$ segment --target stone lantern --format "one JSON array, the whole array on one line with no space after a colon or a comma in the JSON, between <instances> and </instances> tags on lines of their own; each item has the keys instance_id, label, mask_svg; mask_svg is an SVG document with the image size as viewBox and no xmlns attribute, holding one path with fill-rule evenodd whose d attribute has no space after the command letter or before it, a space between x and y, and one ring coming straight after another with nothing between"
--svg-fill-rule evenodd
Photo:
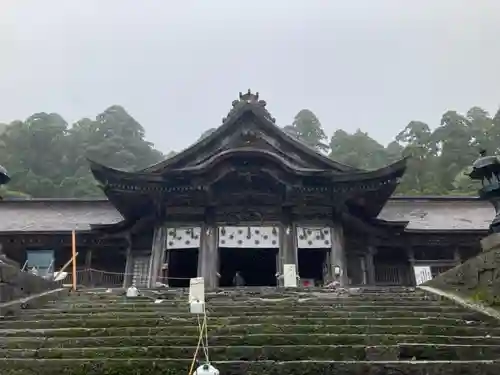
<instances>
[{"instance_id":1,"label":"stone lantern","mask_svg":"<svg viewBox=\"0 0 500 375\"><path fill-rule=\"evenodd\" d=\"M479 195L481 199L488 200L494 207L496 215L491 224L490 225L490 231L493 233L500 233L500 159L496 156L486 156L486 151L480 151L480 158L473 163L473 170L469 175L471 179L481 181L482 186L479 190Z\"/></svg>"},{"instance_id":2,"label":"stone lantern","mask_svg":"<svg viewBox=\"0 0 500 375\"><path fill-rule=\"evenodd\" d=\"M8 183L10 180L10 178L6 170L3 166L0 165L0 185L2 185Z\"/></svg>"}]
</instances>

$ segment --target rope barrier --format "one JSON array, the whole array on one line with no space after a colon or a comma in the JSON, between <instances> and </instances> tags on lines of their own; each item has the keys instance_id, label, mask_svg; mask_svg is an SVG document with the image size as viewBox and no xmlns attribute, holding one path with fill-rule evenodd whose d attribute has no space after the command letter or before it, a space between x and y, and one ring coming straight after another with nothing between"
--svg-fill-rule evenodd
<instances>
[{"instance_id":1,"label":"rope barrier","mask_svg":"<svg viewBox=\"0 0 500 375\"><path fill-rule=\"evenodd\" d=\"M89 268L81 271L86 272L84 271L98 272L104 274L124 276L133 276L136 274L132 273L127 273L108 271L100 270L92 268ZM163 277L159 276L155 279L172 280L188 280L188 281L193 277L169 277L171 276Z\"/></svg>"},{"instance_id":2,"label":"rope barrier","mask_svg":"<svg viewBox=\"0 0 500 375\"><path fill-rule=\"evenodd\" d=\"M204 309L203 319L203 323L201 327L200 328L200 332L198 341L196 349L192 360L188 374L188 375L192 375L200 347L201 346L203 346L203 349L205 353L205 356L207 364L209 364L208 357L208 348L205 349L205 345L203 341L203 337L205 332L207 332L207 318L205 310ZM207 343L208 345L208 337L206 337ZM199 321L199 317L198 315L198 319Z\"/></svg>"}]
</instances>

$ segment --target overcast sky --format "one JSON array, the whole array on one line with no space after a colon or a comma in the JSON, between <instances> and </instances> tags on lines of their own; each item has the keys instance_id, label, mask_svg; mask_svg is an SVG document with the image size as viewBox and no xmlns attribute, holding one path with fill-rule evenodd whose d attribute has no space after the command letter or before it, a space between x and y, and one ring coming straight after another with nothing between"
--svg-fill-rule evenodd
<instances>
[{"instance_id":1,"label":"overcast sky","mask_svg":"<svg viewBox=\"0 0 500 375\"><path fill-rule=\"evenodd\" d=\"M71 122L83 117L93 117L110 105L121 104L146 128L147 136L161 151L179 150L194 142L205 129L218 126L241 90L258 90L279 125L289 124L301 108L311 109L319 118L329 136L338 128L353 131L360 128L385 144L411 120L422 120L435 127L445 109L464 111L476 104L494 113L500 104L500 0L198 0L0 0L0 122L23 119L36 112L57 112Z\"/></svg>"}]
</instances>

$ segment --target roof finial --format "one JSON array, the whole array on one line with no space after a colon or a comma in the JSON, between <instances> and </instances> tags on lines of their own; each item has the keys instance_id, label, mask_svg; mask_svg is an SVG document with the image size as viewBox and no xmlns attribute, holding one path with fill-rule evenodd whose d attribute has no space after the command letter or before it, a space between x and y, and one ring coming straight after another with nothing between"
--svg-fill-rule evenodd
<instances>
[{"instance_id":1,"label":"roof finial","mask_svg":"<svg viewBox=\"0 0 500 375\"><path fill-rule=\"evenodd\" d=\"M239 93L239 97L240 101L245 101L249 103L254 102L258 102L259 100L259 94L257 91L254 95L251 91L251 89L248 89L247 93L243 94L242 92Z\"/></svg>"}]
</instances>

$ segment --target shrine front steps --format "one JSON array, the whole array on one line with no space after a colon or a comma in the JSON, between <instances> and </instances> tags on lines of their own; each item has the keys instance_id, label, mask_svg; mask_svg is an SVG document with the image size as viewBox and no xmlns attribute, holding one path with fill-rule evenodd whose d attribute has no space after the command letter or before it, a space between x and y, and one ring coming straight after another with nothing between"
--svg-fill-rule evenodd
<instances>
[{"instance_id":1,"label":"shrine front steps","mask_svg":"<svg viewBox=\"0 0 500 375\"><path fill-rule=\"evenodd\" d=\"M498 323L435 296L407 290L371 291L362 294L350 293L282 291L276 300L276 289L262 292L239 290L207 295L209 314L209 342L211 358L222 374L373 374L419 374L437 375L462 373L473 374L497 374L500 369L500 333ZM186 292L173 291L161 294L169 300L154 305L152 298L127 299L112 293L75 295L37 311L24 311L22 322L11 319L0 321L0 334L5 336L0 345L0 374L5 375L24 374L66 374L70 375L91 374L186 374L198 338L196 318L187 313Z\"/></svg>"}]
</instances>

